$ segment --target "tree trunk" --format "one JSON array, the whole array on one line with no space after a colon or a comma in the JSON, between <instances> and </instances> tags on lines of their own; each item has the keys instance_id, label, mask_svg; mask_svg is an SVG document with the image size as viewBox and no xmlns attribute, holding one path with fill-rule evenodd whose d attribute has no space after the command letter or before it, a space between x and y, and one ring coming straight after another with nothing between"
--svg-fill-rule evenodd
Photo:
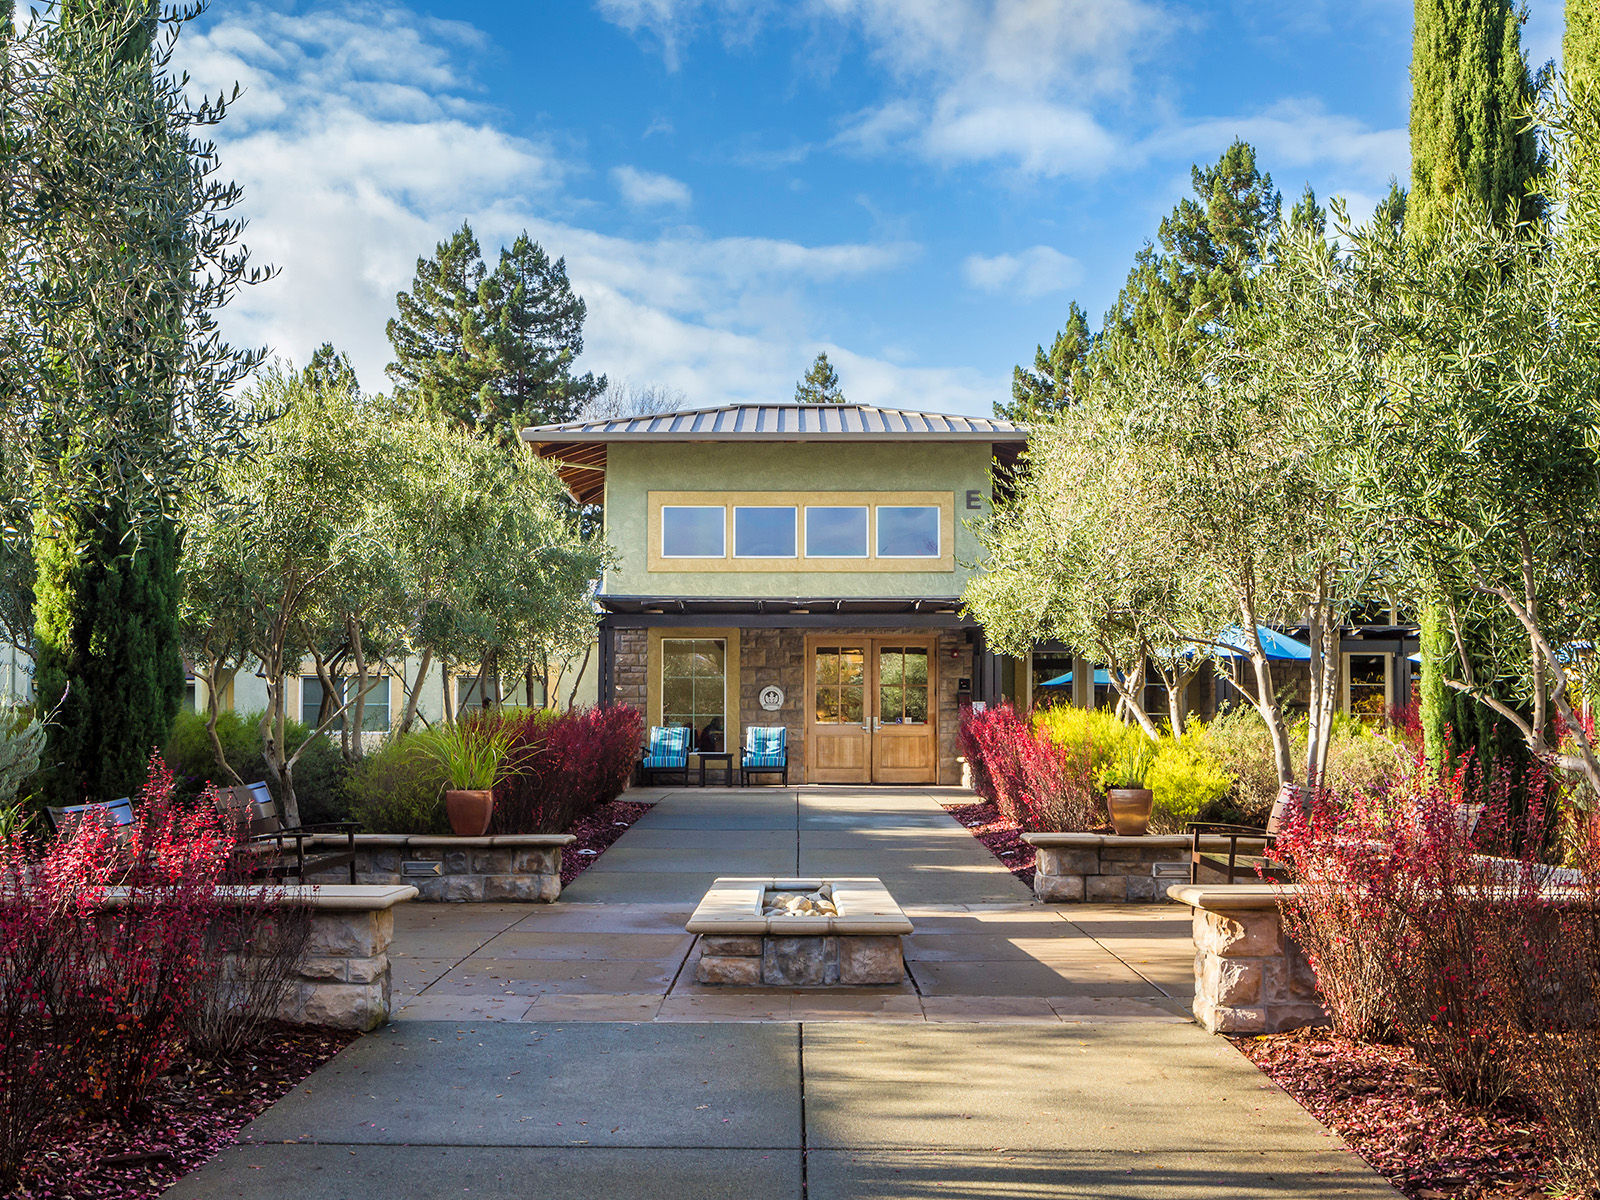
<instances>
[{"instance_id":1,"label":"tree trunk","mask_svg":"<svg viewBox=\"0 0 1600 1200\"><path fill-rule=\"evenodd\" d=\"M589 663L593 647L586 647L579 668L574 677L573 683L568 695L567 708L570 712L575 706L575 700L576 692Z\"/></svg>"},{"instance_id":2,"label":"tree trunk","mask_svg":"<svg viewBox=\"0 0 1600 1200\"><path fill-rule=\"evenodd\" d=\"M422 686L432 662L433 653L431 649L425 647L419 660L419 664L407 693L402 719L397 731L401 734L409 733L416 719ZM400 674L403 684L405 680L402 663L402 670Z\"/></svg>"},{"instance_id":3,"label":"tree trunk","mask_svg":"<svg viewBox=\"0 0 1600 1200\"><path fill-rule=\"evenodd\" d=\"M217 724L221 709L219 700L224 675L233 673L224 670L219 666L213 665L207 669L206 684L208 692L206 729L218 765L237 786L245 783L228 761L217 733Z\"/></svg>"},{"instance_id":4,"label":"tree trunk","mask_svg":"<svg viewBox=\"0 0 1600 1200\"><path fill-rule=\"evenodd\" d=\"M356 692L353 703L353 711L343 723L345 759L351 766L363 756L362 737L367 693L369 689L368 669L360 627L355 615L351 614L347 618L347 638L355 671L355 684Z\"/></svg>"}]
</instances>

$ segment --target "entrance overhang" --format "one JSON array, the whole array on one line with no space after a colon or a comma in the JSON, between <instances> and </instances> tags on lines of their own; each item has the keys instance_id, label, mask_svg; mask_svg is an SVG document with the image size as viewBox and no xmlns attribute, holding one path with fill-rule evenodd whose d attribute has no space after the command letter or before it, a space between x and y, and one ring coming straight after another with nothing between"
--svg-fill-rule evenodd
<instances>
[{"instance_id":1,"label":"entrance overhang","mask_svg":"<svg viewBox=\"0 0 1600 1200\"><path fill-rule=\"evenodd\" d=\"M977 623L961 615L961 601L955 597L889 598L678 598L602 595L596 599L602 613L601 626L615 628L647 628L653 626L765 628L880 628L979 629Z\"/></svg>"}]
</instances>

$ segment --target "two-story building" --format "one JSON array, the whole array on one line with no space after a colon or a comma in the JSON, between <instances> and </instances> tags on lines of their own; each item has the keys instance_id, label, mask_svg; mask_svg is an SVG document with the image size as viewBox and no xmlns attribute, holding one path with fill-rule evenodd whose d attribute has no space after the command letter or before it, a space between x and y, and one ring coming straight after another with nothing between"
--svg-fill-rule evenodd
<instances>
[{"instance_id":1,"label":"two-story building","mask_svg":"<svg viewBox=\"0 0 1600 1200\"><path fill-rule=\"evenodd\" d=\"M953 783L959 780L956 736L961 702L999 697L1001 661L985 648L982 629L960 616L960 593L980 550L966 522L990 508L992 462L1012 462L1025 446L1026 430L992 419L867 407L786 403L733 406L532 428L523 435L539 455L551 460L575 498L603 507L606 535L620 557L599 588L599 695L638 706L652 723L690 726L697 750L736 750L748 725L784 725L790 742L791 780L846 783Z\"/></svg>"},{"instance_id":2,"label":"two-story building","mask_svg":"<svg viewBox=\"0 0 1600 1200\"><path fill-rule=\"evenodd\" d=\"M995 464L1010 465L1025 450L1027 430L999 420L861 405L747 404L532 428L522 435L557 471L577 500L602 507L606 535L620 557L599 588L598 699L635 704L651 723L689 726L698 750L736 750L747 725L784 725L790 740L791 778L816 783L957 783L957 728L963 702L1011 699L1025 706L1066 702L1090 708L1116 702L1102 670L1051 642L1016 660L989 653L981 627L961 616L960 594L981 553L968 522L989 511ZM1344 631L1341 641L1341 708L1374 721L1410 694L1416 631L1385 606ZM1227 663L1204 669L1187 691L1185 709L1207 717L1237 697ZM1286 660L1277 671L1291 709L1304 702L1307 664ZM1164 720L1166 695L1156 685L1146 689L1146 710Z\"/></svg>"}]
</instances>

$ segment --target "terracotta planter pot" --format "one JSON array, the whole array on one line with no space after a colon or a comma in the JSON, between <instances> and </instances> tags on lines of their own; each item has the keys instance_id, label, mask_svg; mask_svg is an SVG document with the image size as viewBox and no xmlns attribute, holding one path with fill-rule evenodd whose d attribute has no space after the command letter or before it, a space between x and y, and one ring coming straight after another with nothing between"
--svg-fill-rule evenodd
<instances>
[{"instance_id":1,"label":"terracotta planter pot","mask_svg":"<svg viewBox=\"0 0 1600 1200\"><path fill-rule=\"evenodd\" d=\"M1107 808L1116 833L1123 836L1139 836L1147 833L1153 805L1153 791L1145 788L1130 789L1122 788L1112 788L1107 791Z\"/></svg>"},{"instance_id":2,"label":"terracotta planter pot","mask_svg":"<svg viewBox=\"0 0 1600 1200\"><path fill-rule=\"evenodd\" d=\"M454 835L468 837L480 837L487 832L493 812L493 793L489 790L446 790L444 794L448 819Z\"/></svg>"}]
</instances>

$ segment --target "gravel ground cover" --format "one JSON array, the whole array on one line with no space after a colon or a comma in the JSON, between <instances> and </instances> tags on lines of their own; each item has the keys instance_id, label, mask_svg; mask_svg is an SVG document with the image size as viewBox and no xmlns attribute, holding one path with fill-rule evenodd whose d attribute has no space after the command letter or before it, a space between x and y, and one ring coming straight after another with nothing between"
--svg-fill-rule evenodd
<instances>
[{"instance_id":1,"label":"gravel ground cover","mask_svg":"<svg viewBox=\"0 0 1600 1200\"><path fill-rule=\"evenodd\" d=\"M618 799L598 806L575 822L567 831L579 839L563 851L561 879L563 888L568 886L585 870L636 821L650 809L651 805Z\"/></svg>"},{"instance_id":2,"label":"gravel ground cover","mask_svg":"<svg viewBox=\"0 0 1600 1200\"><path fill-rule=\"evenodd\" d=\"M1412 1200L1496 1200L1503 1197L1569 1196L1559 1185L1549 1131L1530 1113L1499 1107L1487 1110L1469 1108L1444 1096L1430 1073L1407 1048L1356 1043L1317 1028L1276 1035L1232 1039L1242 1053Z\"/></svg>"},{"instance_id":3,"label":"gravel ground cover","mask_svg":"<svg viewBox=\"0 0 1600 1200\"><path fill-rule=\"evenodd\" d=\"M1021 839L1023 830L1015 823L1004 818L994 803L981 801L967 804L942 804L943 808L972 833L1014 875L1032 889L1035 871L1035 849Z\"/></svg>"},{"instance_id":4,"label":"gravel ground cover","mask_svg":"<svg viewBox=\"0 0 1600 1200\"><path fill-rule=\"evenodd\" d=\"M132 1129L80 1115L66 1116L55 1128L45 1149L28 1165L18 1190L12 1194L17 1200L153 1200L180 1177L194 1170L231 1142L241 1128L350 1043L356 1035L329 1031L284 1030L233 1058L224 1061L180 1060L166 1073L148 1119Z\"/></svg>"}]
</instances>

